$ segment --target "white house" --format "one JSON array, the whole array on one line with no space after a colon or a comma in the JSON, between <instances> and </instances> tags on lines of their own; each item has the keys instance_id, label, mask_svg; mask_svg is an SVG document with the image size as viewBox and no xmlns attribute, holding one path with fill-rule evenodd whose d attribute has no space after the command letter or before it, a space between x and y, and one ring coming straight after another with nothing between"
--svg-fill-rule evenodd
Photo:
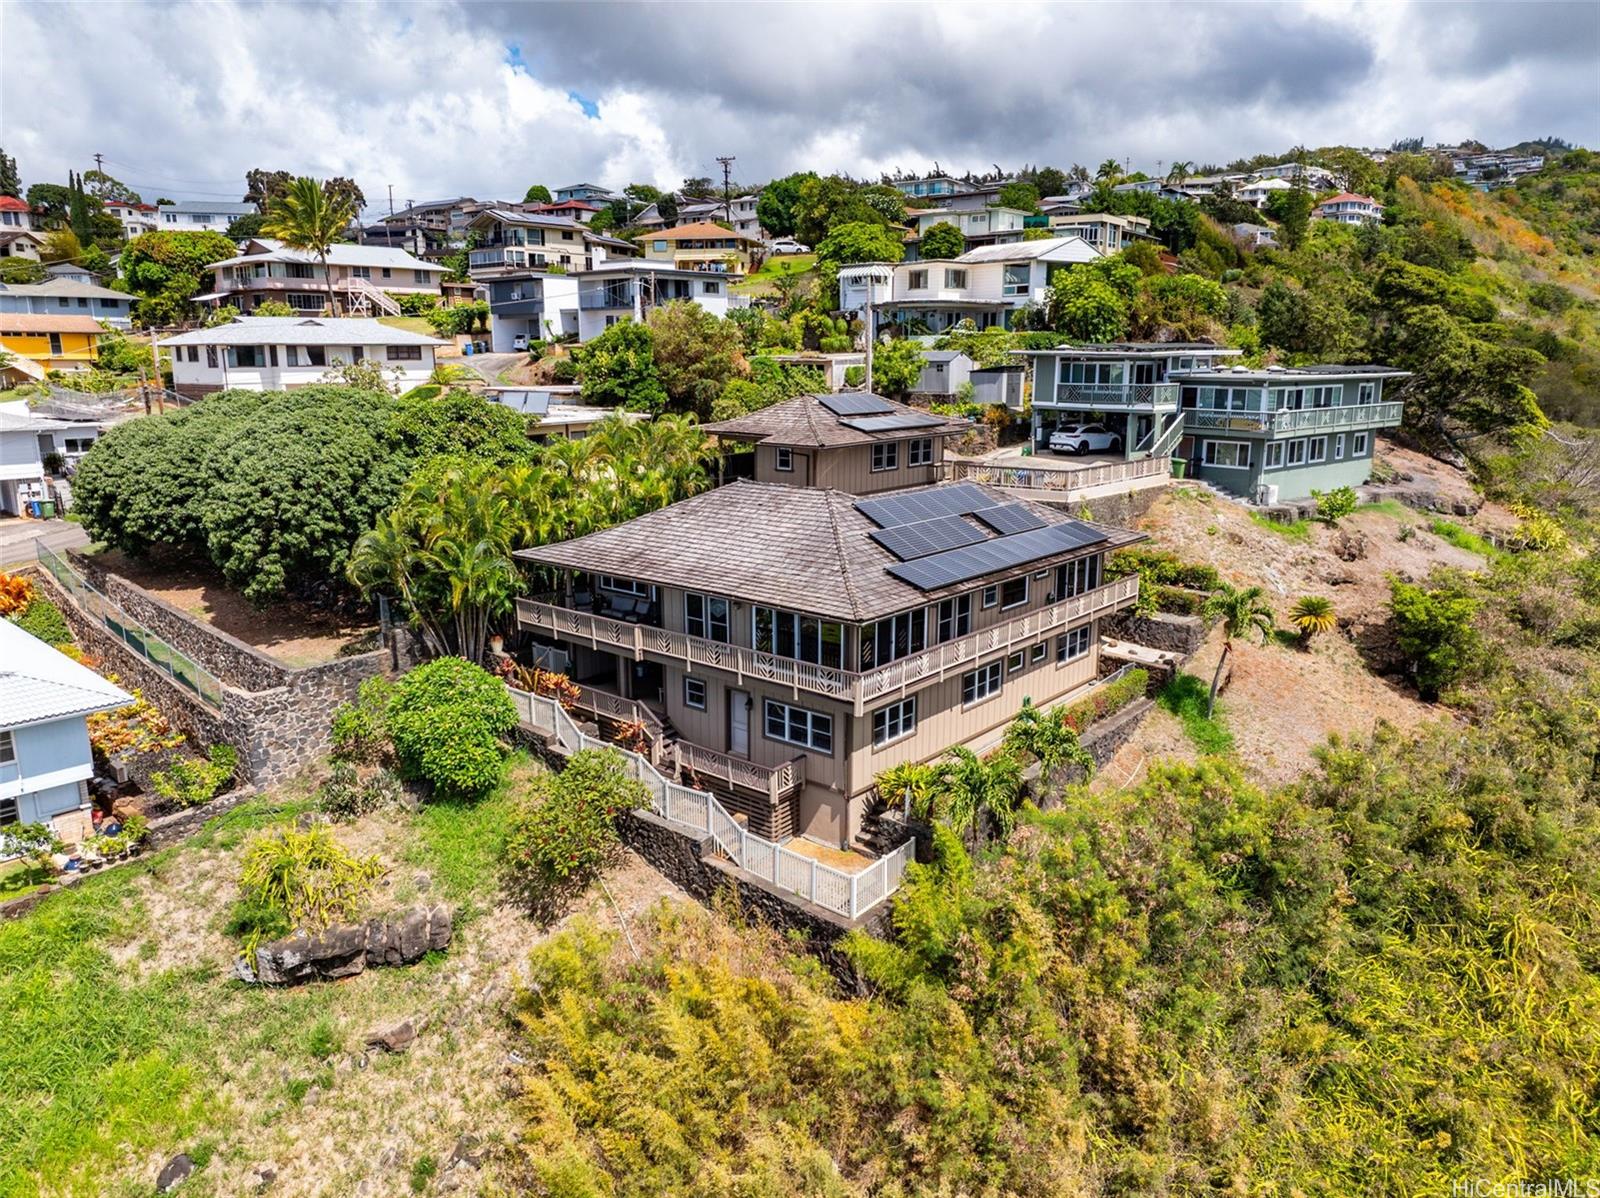
<instances>
[{"instance_id":1,"label":"white house","mask_svg":"<svg viewBox=\"0 0 1600 1198\"><path fill-rule=\"evenodd\" d=\"M1367 196L1346 192L1329 197L1318 204L1312 211L1312 218L1350 225L1375 224L1381 220L1384 209L1382 204Z\"/></svg>"},{"instance_id":2,"label":"white house","mask_svg":"<svg viewBox=\"0 0 1600 1198\"><path fill-rule=\"evenodd\" d=\"M478 243L469 253L469 273L475 281L556 267L568 272L586 271L614 259L638 257L638 248L631 243L590 230L584 224L568 217L504 208L489 208L475 215L469 227L478 234Z\"/></svg>"},{"instance_id":3,"label":"white house","mask_svg":"<svg viewBox=\"0 0 1600 1198\"><path fill-rule=\"evenodd\" d=\"M158 205L156 217L158 227L165 231L212 231L225 233L232 222L241 216L258 214L256 204L212 201L183 201Z\"/></svg>"},{"instance_id":4,"label":"white house","mask_svg":"<svg viewBox=\"0 0 1600 1198\"><path fill-rule=\"evenodd\" d=\"M1245 222L1230 225L1230 231L1236 239L1253 248L1277 248L1279 244L1275 228L1271 226Z\"/></svg>"},{"instance_id":5,"label":"white house","mask_svg":"<svg viewBox=\"0 0 1600 1198\"><path fill-rule=\"evenodd\" d=\"M1330 189L1338 185L1340 181L1333 172L1321 166L1288 162L1263 167L1253 173L1257 178L1266 179L1293 180L1297 174L1303 179L1306 187L1314 191Z\"/></svg>"},{"instance_id":6,"label":"white house","mask_svg":"<svg viewBox=\"0 0 1600 1198\"><path fill-rule=\"evenodd\" d=\"M49 824L63 841L80 842L92 829L87 783L94 773L86 716L123 707L133 702L133 696L6 620L0 620L0 837L14 824ZM4 839L0 839L0 856L4 855Z\"/></svg>"},{"instance_id":7,"label":"white house","mask_svg":"<svg viewBox=\"0 0 1600 1198\"><path fill-rule=\"evenodd\" d=\"M1260 209L1265 208L1273 194L1290 191L1295 184L1283 178L1270 177L1239 185L1234 192L1234 198Z\"/></svg>"},{"instance_id":8,"label":"white house","mask_svg":"<svg viewBox=\"0 0 1600 1198\"><path fill-rule=\"evenodd\" d=\"M1151 220L1140 216L1103 213L1058 213L1050 216L1050 229L1059 236L1078 236L1104 254L1116 253L1135 240L1150 237Z\"/></svg>"},{"instance_id":9,"label":"white house","mask_svg":"<svg viewBox=\"0 0 1600 1198\"><path fill-rule=\"evenodd\" d=\"M25 401L0 402L0 514L19 515L27 501L48 499L44 459L57 453L69 467L82 458L103 430L101 425L91 422L62 420L38 415L28 410Z\"/></svg>"},{"instance_id":10,"label":"white house","mask_svg":"<svg viewBox=\"0 0 1600 1198\"><path fill-rule=\"evenodd\" d=\"M42 235L29 229L20 228L8 229L0 228L0 258L16 257L38 262L41 258L44 242Z\"/></svg>"},{"instance_id":11,"label":"white house","mask_svg":"<svg viewBox=\"0 0 1600 1198\"><path fill-rule=\"evenodd\" d=\"M929 333L941 332L967 318L979 329L992 326L1009 327L1014 311L1045 300L1051 269L1092 261L1102 254L1077 235L979 247L951 260L923 260L894 264L889 297L878 299L884 289L880 283L874 295L879 319ZM840 273L841 308L860 315L869 303L865 270L858 265Z\"/></svg>"},{"instance_id":12,"label":"white house","mask_svg":"<svg viewBox=\"0 0 1600 1198\"><path fill-rule=\"evenodd\" d=\"M138 202L114 199L105 202L105 210L122 224L124 239L131 239L144 233L156 231L159 226L159 213L156 206Z\"/></svg>"},{"instance_id":13,"label":"white house","mask_svg":"<svg viewBox=\"0 0 1600 1198\"><path fill-rule=\"evenodd\" d=\"M328 249L326 277L316 255L288 248L271 238L248 238L240 255L214 263L208 268L213 274L213 290L194 298L217 305L231 305L246 314L265 301L277 301L313 315L325 311L328 301L328 275L342 312L364 315L374 311L395 315L400 309L389 293L440 295L445 269L442 265L416 258L402 249L340 243Z\"/></svg>"},{"instance_id":14,"label":"white house","mask_svg":"<svg viewBox=\"0 0 1600 1198\"><path fill-rule=\"evenodd\" d=\"M447 342L383 324L372 318L291 317L241 317L227 324L178 334L158 343L170 350L175 390L194 399L222 390L284 391L323 382L328 369L338 365L374 360L402 391L427 382L435 367L435 351Z\"/></svg>"},{"instance_id":15,"label":"white house","mask_svg":"<svg viewBox=\"0 0 1600 1198\"><path fill-rule=\"evenodd\" d=\"M908 212L907 217L915 221L915 235L918 243L934 225L945 223L955 226L962 234L969 248L985 245L1022 241L1027 211L1000 206L995 206L975 210L925 209Z\"/></svg>"}]
</instances>

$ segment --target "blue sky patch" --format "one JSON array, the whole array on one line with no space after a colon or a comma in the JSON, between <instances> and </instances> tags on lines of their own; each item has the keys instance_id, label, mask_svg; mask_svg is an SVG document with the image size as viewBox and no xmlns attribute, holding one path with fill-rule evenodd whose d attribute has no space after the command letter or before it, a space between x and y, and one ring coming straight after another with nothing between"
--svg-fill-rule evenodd
<instances>
[{"instance_id":1,"label":"blue sky patch","mask_svg":"<svg viewBox=\"0 0 1600 1198\"><path fill-rule=\"evenodd\" d=\"M568 98L577 103L588 118L599 119L599 108L596 102L585 97L575 90L569 90Z\"/></svg>"},{"instance_id":2,"label":"blue sky patch","mask_svg":"<svg viewBox=\"0 0 1600 1198\"><path fill-rule=\"evenodd\" d=\"M506 43L506 55L504 62L515 70L520 70L525 73L529 73L528 65L522 53L519 43Z\"/></svg>"}]
</instances>

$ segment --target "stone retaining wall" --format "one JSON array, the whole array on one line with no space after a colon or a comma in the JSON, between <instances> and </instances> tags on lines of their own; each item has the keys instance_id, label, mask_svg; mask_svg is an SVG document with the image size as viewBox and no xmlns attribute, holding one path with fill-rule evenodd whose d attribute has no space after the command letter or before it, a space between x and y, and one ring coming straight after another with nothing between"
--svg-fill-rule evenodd
<instances>
[{"instance_id":1,"label":"stone retaining wall","mask_svg":"<svg viewBox=\"0 0 1600 1198\"><path fill-rule=\"evenodd\" d=\"M1101 632L1114 638L1180 654L1186 658L1193 655L1205 641L1208 631L1205 621L1199 617L1158 613L1149 617L1139 616L1130 610L1118 614L1103 623Z\"/></svg>"}]
</instances>

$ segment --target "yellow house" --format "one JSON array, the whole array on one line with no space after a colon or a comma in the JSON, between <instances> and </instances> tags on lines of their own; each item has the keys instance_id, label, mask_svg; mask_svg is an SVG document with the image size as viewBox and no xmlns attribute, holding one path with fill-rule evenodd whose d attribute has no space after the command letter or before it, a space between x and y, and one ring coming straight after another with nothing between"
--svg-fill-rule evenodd
<instances>
[{"instance_id":1,"label":"yellow house","mask_svg":"<svg viewBox=\"0 0 1600 1198\"><path fill-rule=\"evenodd\" d=\"M759 245L759 240L710 222L699 222L674 228L652 231L637 238L647 260L671 263L676 269L737 274L747 273L753 248Z\"/></svg>"},{"instance_id":2,"label":"yellow house","mask_svg":"<svg viewBox=\"0 0 1600 1198\"><path fill-rule=\"evenodd\" d=\"M98 343L106 331L97 320L87 315L60 315L0 312L0 347L18 359L25 359L42 372L52 370L84 370L92 368L98 352ZM34 374L22 365L22 373Z\"/></svg>"}]
</instances>

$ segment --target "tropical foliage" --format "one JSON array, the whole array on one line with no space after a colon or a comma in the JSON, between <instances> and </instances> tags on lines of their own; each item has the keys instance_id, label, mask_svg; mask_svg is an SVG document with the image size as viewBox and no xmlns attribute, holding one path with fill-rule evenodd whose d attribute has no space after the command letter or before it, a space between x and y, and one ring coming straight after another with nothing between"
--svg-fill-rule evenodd
<instances>
[{"instance_id":1,"label":"tropical foliage","mask_svg":"<svg viewBox=\"0 0 1600 1198\"><path fill-rule=\"evenodd\" d=\"M617 751L587 749L574 754L560 771L541 775L527 793L507 833L505 867L512 890L535 902L550 892L584 884L605 865L618 845L617 821L629 810L650 805L649 789L629 774L625 759Z\"/></svg>"},{"instance_id":2,"label":"tropical foliage","mask_svg":"<svg viewBox=\"0 0 1600 1198\"><path fill-rule=\"evenodd\" d=\"M504 684L480 667L457 657L442 657L410 670L394 687L385 710L385 723L403 777L429 784L445 796L476 798L489 793L500 782L506 751L501 739L517 725L516 711Z\"/></svg>"}]
</instances>

